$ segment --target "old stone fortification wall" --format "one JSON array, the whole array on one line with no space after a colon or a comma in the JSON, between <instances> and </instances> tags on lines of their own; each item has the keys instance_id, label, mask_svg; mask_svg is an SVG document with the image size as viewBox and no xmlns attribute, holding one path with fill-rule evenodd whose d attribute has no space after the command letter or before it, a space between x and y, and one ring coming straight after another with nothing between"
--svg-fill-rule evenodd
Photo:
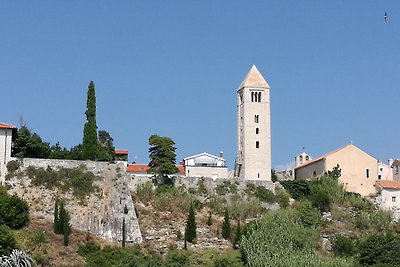
<instances>
[{"instance_id":1,"label":"old stone fortification wall","mask_svg":"<svg viewBox=\"0 0 400 267\"><path fill-rule=\"evenodd\" d=\"M175 186L183 186L188 189L192 188L196 189L201 180L209 193L213 193L218 185L222 184L227 181L229 181L236 184L239 190L244 190L247 184L251 183L257 186L262 186L270 190L275 193L276 184L271 181L264 181L242 180L234 178L230 179L216 179L197 177L192 177L178 176L173 178ZM131 192L136 192L138 186L147 182L152 181L151 177L134 174L128 174L129 178L129 188Z\"/></svg>"},{"instance_id":2,"label":"old stone fortification wall","mask_svg":"<svg viewBox=\"0 0 400 267\"><path fill-rule=\"evenodd\" d=\"M125 167L122 163L116 164L112 164L103 162L45 159L23 159L19 160L21 165L20 170L24 171L28 166L41 167L46 169L49 166L54 169L61 167L68 168L75 168L82 164L86 166L87 170L103 178L95 183L100 187L100 194L88 196L83 203L73 197L71 193L66 193L56 190L48 190L43 187L32 187L30 178L25 176L8 180L7 184L11 186L11 193L15 193L27 200L30 205L30 211L33 218L44 218L49 220L53 220L55 198L63 198L66 202L66 207L71 216L71 225L75 228L83 231L87 231L111 241L122 241L122 224L123 218L125 218L126 232L126 241L134 243L142 242L142 237L130 192L128 185L130 177L125 174ZM128 212L124 213L125 205Z\"/></svg>"}]
</instances>

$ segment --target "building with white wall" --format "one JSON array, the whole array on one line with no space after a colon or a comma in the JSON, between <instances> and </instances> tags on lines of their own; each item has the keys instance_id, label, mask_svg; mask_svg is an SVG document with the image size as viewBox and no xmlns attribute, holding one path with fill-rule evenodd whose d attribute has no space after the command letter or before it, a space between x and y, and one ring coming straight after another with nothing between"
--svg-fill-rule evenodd
<instances>
[{"instance_id":1,"label":"building with white wall","mask_svg":"<svg viewBox=\"0 0 400 267\"><path fill-rule=\"evenodd\" d=\"M12 137L13 133L16 129L16 127L12 125L5 123L0 122L0 184L4 183L5 173L6 175L7 170L6 166L7 164L11 159Z\"/></svg>"},{"instance_id":2,"label":"building with white wall","mask_svg":"<svg viewBox=\"0 0 400 267\"><path fill-rule=\"evenodd\" d=\"M220 178L224 178L224 179L228 178L228 170L224 159L221 152L219 157L218 157L205 152L203 153L184 158L185 176L192 177L206 177L214 179Z\"/></svg>"},{"instance_id":3,"label":"building with white wall","mask_svg":"<svg viewBox=\"0 0 400 267\"><path fill-rule=\"evenodd\" d=\"M234 176L244 180L264 180L271 181L271 146L270 123L270 98L269 93L270 87L254 64L245 77L237 90L237 154L235 164Z\"/></svg>"},{"instance_id":4,"label":"building with white wall","mask_svg":"<svg viewBox=\"0 0 400 267\"><path fill-rule=\"evenodd\" d=\"M400 219L400 181L396 180L379 180L376 184L377 191L380 193L380 208L384 210L391 211L396 219Z\"/></svg>"}]
</instances>

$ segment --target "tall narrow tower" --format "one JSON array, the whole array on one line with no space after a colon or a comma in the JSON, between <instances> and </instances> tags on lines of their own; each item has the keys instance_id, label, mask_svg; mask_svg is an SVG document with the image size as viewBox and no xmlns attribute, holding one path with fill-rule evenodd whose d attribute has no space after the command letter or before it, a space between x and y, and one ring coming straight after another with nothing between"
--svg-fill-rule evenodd
<instances>
[{"instance_id":1,"label":"tall narrow tower","mask_svg":"<svg viewBox=\"0 0 400 267\"><path fill-rule=\"evenodd\" d=\"M270 123L270 107L269 86L255 65L253 65L240 85L237 91L237 155L235 163L235 176L245 180L271 180L271 146Z\"/></svg>"}]
</instances>

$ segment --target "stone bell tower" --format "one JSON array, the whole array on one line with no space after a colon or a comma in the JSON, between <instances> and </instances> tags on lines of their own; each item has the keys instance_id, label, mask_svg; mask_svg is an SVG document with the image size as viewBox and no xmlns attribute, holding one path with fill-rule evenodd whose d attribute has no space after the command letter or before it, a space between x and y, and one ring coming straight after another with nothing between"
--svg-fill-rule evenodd
<instances>
[{"instance_id":1,"label":"stone bell tower","mask_svg":"<svg viewBox=\"0 0 400 267\"><path fill-rule=\"evenodd\" d=\"M244 180L271 180L271 145L270 122L270 98L269 94L270 88L268 84L254 64L245 77L237 90L237 156L235 162L235 169L234 176Z\"/></svg>"}]
</instances>

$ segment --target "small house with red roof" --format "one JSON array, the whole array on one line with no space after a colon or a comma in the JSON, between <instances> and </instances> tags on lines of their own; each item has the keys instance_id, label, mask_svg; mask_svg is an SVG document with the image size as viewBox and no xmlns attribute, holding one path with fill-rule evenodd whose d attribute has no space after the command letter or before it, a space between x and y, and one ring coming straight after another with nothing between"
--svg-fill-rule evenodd
<instances>
[{"instance_id":1,"label":"small house with red roof","mask_svg":"<svg viewBox=\"0 0 400 267\"><path fill-rule=\"evenodd\" d=\"M12 125L6 123L0 122L0 184L4 183L4 178L7 171L6 165L11 159L11 158L12 136L14 131L16 131L16 127Z\"/></svg>"},{"instance_id":2,"label":"small house with red roof","mask_svg":"<svg viewBox=\"0 0 400 267\"><path fill-rule=\"evenodd\" d=\"M323 175L326 172L331 170L339 164L341 171L341 177L339 178L339 182L344 185L345 189L350 192L358 193L364 196L376 193L375 184L377 180L378 168L378 160L352 144L347 144L347 145L327 153L310 161L296 167L294 171L296 181L297 179L307 179Z\"/></svg>"}]
</instances>

